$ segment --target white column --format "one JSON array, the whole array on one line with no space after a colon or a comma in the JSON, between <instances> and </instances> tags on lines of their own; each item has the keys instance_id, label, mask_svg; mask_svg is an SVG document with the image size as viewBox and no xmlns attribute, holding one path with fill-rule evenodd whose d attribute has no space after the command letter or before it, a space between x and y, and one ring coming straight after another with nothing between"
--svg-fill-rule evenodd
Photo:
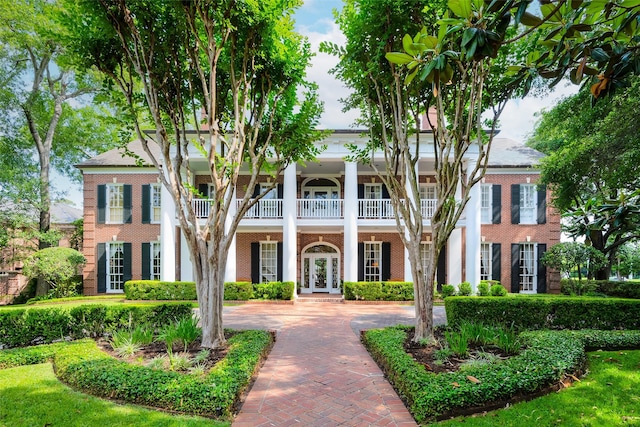
<instances>
[{"instance_id":1,"label":"white column","mask_svg":"<svg viewBox=\"0 0 640 427\"><path fill-rule=\"evenodd\" d=\"M404 253L405 256L404 261L404 280L407 282L413 282L413 276L411 268L411 265L409 257L409 251L405 246ZM419 158L415 165L415 171L416 177L418 184L418 194L413 194L413 199L415 200L419 199L419 188L420 184L419 183L419 163L420 159ZM408 234L405 228L405 234L408 240ZM423 225L424 223L424 217L423 219ZM421 203L420 199L419 206Z\"/></svg>"},{"instance_id":2,"label":"white column","mask_svg":"<svg viewBox=\"0 0 640 427\"><path fill-rule=\"evenodd\" d=\"M357 222L359 201L358 200L357 169L357 163L353 162L345 162L344 206L344 245L343 249L344 259L344 273L343 280L349 282L358 281L358 226Z\"/></svg>"},{"instance_id":3,"label":"white column","mask_svg":"<svg viewBox=\"0 0 640 427\"><path fill-rule=\"evenodd\" d=\"M237 266L236 261L236 236L234 232L231 244L228 251L225 270L225 282L236 282L236 270ZM225 233L228 234L234 217L235 217L237 210L236 193L235 188L229 191L233 191L233 195L230 208L229 208L225 222Z\"/></svg>"},{"instance_id":4,"label":"white column","mask_svg":"<svg viewBox=\"0 0 640 427\"><path fill-rule=\"evenodd\" d=\"M462 282L462 232L460 228L455 228L452 232L449 238L447 248L447 255L446 259L447 263L447 283L452 284L456 286Z\"/></svg>"},{"instance_id":5,"label":"white column","mask_svg":"<svg viewBox=\"0 0 640 427\"><path fill-rule=\"evenodd\" d=\"M465 258L466 268L466 279L471 285L474 293L480 281L480 268L481 224L481 184L478 183L470 189L469 198L466 208ZM473 162L469 161L468 169L473 168Z\"/></svg>"},{"instance_id":6,"label":"white column","mask_svg":"<svg viewBox=\"0 0 640 427\"><path fill-rule=\"evenodd\" d=\"M296 163L287 166L284 173L283 198L283 276L283 281L288 281L297 282L297 267L298 263L297 254L297 199Z\"/></svg>"},{"instance_id":7,"label":"white column","mask_svg":"<svg viewBox=\"0 0 640 427\"><path fill-rule=\"evenodd\" d=\"M176 238L175 234L176 222L176 208L171 194L164 185L161 185L161 223L160 227L161 253L161 281L176 281L176 275L175 266L176 262Z\"/></svg>"}]
</instances>

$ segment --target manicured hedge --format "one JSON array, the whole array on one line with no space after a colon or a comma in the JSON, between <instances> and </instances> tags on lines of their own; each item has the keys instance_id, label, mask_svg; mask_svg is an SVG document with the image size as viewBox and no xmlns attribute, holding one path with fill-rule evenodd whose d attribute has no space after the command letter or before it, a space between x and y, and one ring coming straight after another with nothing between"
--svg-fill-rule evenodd
<instances>
[{"instance_id":1,"label":"manicured hedge","mask_svg":"<svg viewBox=\"0 0 640 427\"><path fill-rule=\"evenodd\" d=\"M386 301L411 301L414 299L413 292L413 282L344 282L343 286L344 290L344 298L347 300Z\"/></svg>"},{"instance_id":2,"label":"manicured hedge","mask_svg":"<svg viewBox=\"0 0 640 427\"><path fill-rule=\"evenodd\" d=\"M587 336L591 336L591 343L624 343L623 348L640 347L640 333L627 334L623 331L530 331L519 335L526 346L520 354L500 362L471 367L459 372L435 374L428 371L405 352L403 347L408 327L391 327L366 332L363 336L363 342L401 396L405 398L409 408L418 423L445 417L454 410L486 405L496 401L507 400L520 393L533 393L556 383L566 375L573 374L583 368L586 360L585 351ZM468 376L474 377L479 383L472 382ZM614 344L614 348L622 347Z\"/></svg>"},{"instance_id":3,"label":"manicured hedge","mask_svg":"<svg viewBox=\"0 0 640 427\"><path fill-rule=\"evenodd\" d=\"M116 360L100 350L92 339L72 342L0 351L0 369L28 364L42 363L52 359L57 376L64 382L81 391L101 397L156 407L167 410L207 416L228 418L241 395L249 385L252 376L267 353L273 341L272 335L265 331L250 330L240 332L229 339L227 355L204 377L193 375L157 370Z\"/></svg>"},{"instance_id":4,"label":"manicured hedge","mask_svg":"<svg viewBox=\"0 0 640 427\"><path fill-rule=\"evenodd\" d=\"M23 309L0 310L0 347L8 347L23 346L50 342L69 338L74 339L90 336L97 336L108 330L140 324L148 324L158 327L182 318L192 315L192 308L190 303L172 303L159 305L136 305L132 304L108 306L104 305L90 304L73 307L38 308L37 306Z\"/></svg>"},{"instance_id":5,"label":"manicured hedge","mask_svg":"<svg viewBox=\"0 0 640 427\"><path fill-rule=\"evenodd\" d=\"M448 324L453 325L466 321L495 325L497 324L518 329L599 329L603 330L620 329L640 329L640 300L589 297L541 296L510 296L503 298L477 297L450 297L445 300L445 304Z\"/></svg>"},{"instance_id":6,"label":"manicured hedge","mask_svg":"<svg viewBox=\"0 0 640 427\"><path fill-rule=\"evenodd\" d=\"M585 280L579 282L576 280L561 279L561 293L568 295L576 293L594 293L603 294L612 297L640 299L640 282L633 281Z\"/></svg>"},{"instance_id":7,"label":"manicured hedge","mask_svg":"<svg viewBox=\"0 0 640 427\"><path fill-rule=\"evenodd\" d=\"M133 300L197 300L195 282L167 282L148 280L135 280L125 282L125 293L126 299ZM278 299L289 300L293 298L294 282L273 282L261 284L252 284L249 282L225 282L224 299L231 301L235 300L264 299Z\"/></svg>"}]
</instances>

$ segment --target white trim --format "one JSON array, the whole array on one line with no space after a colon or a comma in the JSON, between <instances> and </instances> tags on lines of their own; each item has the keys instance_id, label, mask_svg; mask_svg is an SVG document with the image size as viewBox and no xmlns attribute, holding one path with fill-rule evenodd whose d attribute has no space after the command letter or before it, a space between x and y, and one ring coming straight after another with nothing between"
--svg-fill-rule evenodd
<instances>
[{"instance_id":1,"label":"white trim","mask_svg":"<svg viewBox=\"0 0 640 427\"><path fill-rule=\"evenodd\" d=\"M142 167L132 166L125 169L111 168L95 168L91 167L86 169L84 168L79 168L85 174L90 175L88 174L102 175L106 174L115 175L138 175L142 174L147 175L153 174L155 175L159 175L158 169L154 167Z\"/></svg>"},{"instance_id":2,"label":"white trim","mask_svg":"<svg viewBox=\"0 0 640 427\"><path fill-rule=\"evenodd\" d=\"M105 293L112 293L116 294L120 293L124 293L124 253L125 249L124 245L125 241L112 241L108 242L105 242L105 263L106 261L105 271L106 275L105 280ZM122 263L121 267L122 271L122 289L113 289L111 282L111 271L110 267L111 255L111 245L117 245L121 245L122 255Z\"/></svg>"},{"instance_id":3,"label":"white trim","mask_svg":"<svg viewBox=\"0 0 640 427\"><path fill-rule=\"evenodd\" d=\"M316 241L305 246L300 253L300 266L301 288L301 293L325 292L335 294L340 294L341 263L341 253L339 248L334 244L322 241ZM310 272L311 274L311 261L319 258L328 259L326 268L328 273L326 278L327 284L327 288L314 288L311 283L306 282L310 279L305 276L304 264L306 260L309 260ZM327 246L334 249L336 253L304 253L309 249L317 246ZM333 259L337 260L337 277L334 277L333 272ZM333 285L334 280L337 285L335 288ZM307 283L308 287L304 288Z\"/></svg>"}]
</instances>

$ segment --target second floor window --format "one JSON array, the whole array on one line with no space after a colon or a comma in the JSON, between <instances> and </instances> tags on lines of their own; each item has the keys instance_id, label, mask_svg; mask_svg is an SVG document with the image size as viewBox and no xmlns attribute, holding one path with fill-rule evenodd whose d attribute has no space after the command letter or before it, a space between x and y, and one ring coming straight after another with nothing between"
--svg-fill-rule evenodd
<instances>
[{"instance_id":1,"label":"second floor window","mask_svg":"<svg viewBox=\"0 0 640 427\"><path fill-rule=\"evenodd\" d=\"M537 194L535 184L520 184L520 224L535 224L537 221Z\"/></svg>"},{"instance_id":2,"label":"second floor window","mask_svg":"<svg viewBox=\"0 0 640 427\"><path fill-rule=\"evenodd\" d=\"M364 184L364 193L365 199L376 200L378 200L382 198L382 184Z\"/></svg>"},{"instance_id":3,"label":"second floor window","mask_svg":"<svg viewBox=\"0 0 640 427\"><path fill-rule=\"evenodd\" d=\"M161 219L161 184L153 184L150 186L151 218L151 223L160 223Z\"/></svg>"},{"instance_id":4,"label":"second floor window","mask_svg":"<svg viewBox=\"0 0 640 427\"><path fill-rule=\"evenodd\" d=\"M483 184L481 187L481 222L487 224L492 223L492 186L489 184Z\"/></svg>"},{"instance_id":5,"label":"second floor window","mask_svg":"<svg viewBox=\"0 0 640 427\"><path fill-rule=\"evenodd\" d=\"M421 200L433 200L437 199L436 185L434 184L424 184L420 185L420 196Z\"/></svg>"},{"instance_id":6,"label":"second floor window","mask_svg":"<svg viewBox=\"0 0 640 427\"><path fill-rule=\"evenodd\" d=\"M106 222L109 223L124 223L124 188L122 184L106 184L107 197Z\"/></svg>"}]
</instances>

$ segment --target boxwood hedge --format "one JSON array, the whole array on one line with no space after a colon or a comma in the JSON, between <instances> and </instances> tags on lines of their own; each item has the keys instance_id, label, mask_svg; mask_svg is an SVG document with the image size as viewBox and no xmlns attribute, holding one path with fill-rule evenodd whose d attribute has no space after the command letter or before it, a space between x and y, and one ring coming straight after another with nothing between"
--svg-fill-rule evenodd
<instances>
[{"instance_id":1,"label":"boxwood hedge","mask_svg":"<svg viewBox=\"0 0 640 427\"><path fill-rule=\"evenodd\" d=\"M108 330L140 324L148 324L158 327L182 318L192 315L192 307L190 303L172 303L156 305L142 305L128 304L107 306L109 305L89 304L69 308L64 306L51 308L40 308L36 306L22 309L0 310L0 348L22 346L45 343L66 339L76 339L89 336L98 336Z\"/></svg>"},{"instance_id":2,"label":"boxwood hedge","mask_svg":"<svg viewBox=\"0 0 640 427\"><path fill-rule=\"evenodd\" d=\"M0 368L53 361L56 374L62 381L77 389L96 396L156 407L167 410L213 417L229 417L242 393L247 387L262 358L266 355L273 341L272 333L264 331L251 330L239 332L229 339L227 355L205 376L200 376L157 370L116 360L100 350L93 340L85 339L72 342L0 351Z\"/></svg>"},{"instance_id":3,"label":"boxwood hedge","mask_svg":"<svg viewBox=\"0 0 640 427\"><path fill-rule=\"evenodd\" d=\"M426 370L424 366L415 361L403 348L408 327L391 327L386 329L370 330L363 334L363 342L401 396L405 399L410 410L418 423L445 417L454 410L485 406L497 401L504 401L522 393L533 393L552 385L566 375L573 374L583 368L586 360L584 347L626 347L640 347L640 332L628 333L624 331L529 331L519 335L526 346L520 354L500 362L471 367L461 372L435 374ZM468 376L474 377L479 383L470 380Z\"/></svg>"},{"instance_id":4,"label":"boxwood hedge","mask_svg":"<svg viewBox=\"0 0 640 427\"><path fill-rule=\"evenodd\" d=\"M133 280L125 282L125 295L127 300L197 300L195 282L168 282L149 280ZM224 292L224 300L233 301L241 301L253 299L271 299L292 300L295 286L295 282L273 282L258 284L253 284L250 282L226 282Z\"/></svg>"},{"instance_id":5,"label":"boxwood hedge","mask_svg":"<svg viewBox=\"0 0 640 427\"><path fill-rule=\"evenodd\" d=\"M343 286L344 290L344 296L345 300L387 301L413 301L413 282L344 282Z\"/></svg>"},{"instance_id":6,"label":"boxwood hedge","mask_svg":"<svg viewBox=\"0 0 640 427\"><path fill-rule=\"evenodd\" d=\"M589 297L546 296L511 296L499 299L486 297L453 297L445 299L445 304L448 324L453 325L459 324L464 321L469 321L474 323L497 324L522 330L527 329L599 329L603 330L620 329L640 329L640 300Z\"/></svg>"}]
</instances>

